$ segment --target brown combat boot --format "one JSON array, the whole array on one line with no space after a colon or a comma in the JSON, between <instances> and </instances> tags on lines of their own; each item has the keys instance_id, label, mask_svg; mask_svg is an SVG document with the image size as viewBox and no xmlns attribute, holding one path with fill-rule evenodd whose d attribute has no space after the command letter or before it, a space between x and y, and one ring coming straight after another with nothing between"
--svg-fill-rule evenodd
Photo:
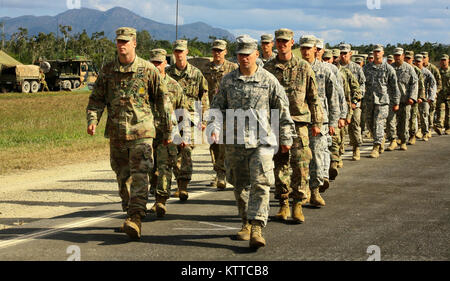
<instances>
[{"instance_id":1,"label":"brown combat boot","mask_svg":"<svg viewBox=\"0 0 450 281\"><path fill-rule=\"evenodd\" d=\"M123 226L123 231L132 239L139 239L141 235L141 218L139 214L133 214L132 216L127 218Z\"/></svg>"},{"instance_id":2,"label":"brown combat boot","mask_svg":"<svg viewBox=\"0 0 450 281\"><path fill-rule=\"evenodd\" d=\"M396 139L392 140L389 146L386 150L389 151L394 151L397 147L398 145L396 140L394 140Z\"/></svg>"},{"instance_id":3,"label":"brown combat boot","mask_svg":"<svg viewBox=\"0 0 450 281\"><path fill-rule=\"evenodd\" d=\"M408 141L408 144L413 145L416 143L416 137L414 134L412 137L411 135Z\"/></svg>"},{"instance_id":4,"label":"brown combat boot","mask_svg":"<svg viewBox=\"0 0 450 281\"><path fill-rule=\"evenodd\" d=\"M329 179L331 180L335 180L335 179L338 175L339 174L338 169L338 162L334 161L332 161L330 165L329 172Z\"/></svg>"},{"instance_id":5,"label":"brown combat boot","mask_svg":"<svg viewBox=\"0 0 450 281\"><path fill-rule=\"evenodd\" d=\"M242 228L241 229L237 234L237 240L243 241L247 241L250 240L251 228L251 224L249 224L247 220L243 220Z\"/></svg>"},{"instance_id":6,"label":"brown combat boot","mask_svg":"<svg viewBox=\"0 0 450 281\"><path fill-rule=\"evenodd\" d=\"M180 201L186 201L188 198L187 185L188 187L189 181L187 180L179 180L177 181L178 187L179 197Z\"/></svg>"},{"instance_id":7,"label":"brown combat boot","mask_svg":"<svg viewBox=\"0 0 450 281\"><path fill-rule=\"evenodd\" d=\"M359 161L360 159L360 148L356 146L354 146L353 149L353 153L352 160L355 161Z\"/></svg>"},{"instance_id":8,"label":"brown combat boot","mask_svg":"<svg viewBox=\"0 0 450 281\"><path fill-rule=\"evenodd\" d=\"M217 176L217 180L216 187L220 190L222 190L226 188L226 183L225 176L224 174L220 174Z\"/></svg>"},{"instance_id":9,"label":"brown combat boot","mask_svg":"<svg viewBox=\"0 0 450 281\"><path fill-rule=\"evenodd\" d=\"M325 202L321 196L319 192L318 188L314 188L316 189L311 190L311 193L310 204L314 206L325 206Z\"/></svg>"},{"instance_id":10,"label":"brown combat boot","mask_svg":"<svg viewBox=\"0 0 450 281\"><path fill-rule=\"evenodd\" d=\"M294 222L299 223L303 223L305 220L302 210L302 204L301 200L295 199L294 198L292 209L292 218Z\"/></svg>"},{"instance_id":11,"label":"brown combat boot","mask_svg":"<svg viewBox=\"0 0 450 281\"><path fill-rule=\"evenodd\" d=\"M372 158L378 158L379 156L379 152L380 144L374 144L373 147L372 151L369 157Z\"/></svg>"},{"instance_id":12,"label":"brown combat boot","mask_svg":"<svg viewBox=\"0 0 450 281\"><path fill-rule=\"evenodd\" d=\"M280 208L278 212L275 217L277 218L275 219L286 221L291 215L291 214L289 206L289 200L287 199L282 200L282 199L278 202L280 202Z\"/></svg>"},{"instance_id":13,"label":"brown combat boot","mask_svg":"<svg viewBox=\"0 0 450 281\"><path fill-rule=\"evenodd\" d=\"M252 248L256 249L262 247L266 246L266 242L263 236L262 235L262 222L257 220L252 220L251 225L251 230L249 246Z\"/></svg>"},{"instance_id":14,"label":"brown combat boot","mask_svg":"<svg viewBox=\"0 0 450 281\"><path fill-rule=\"evenodd\" d=\"M403 142L400 146L400 150L405 151L407 150L407 147L406 142Z\"/></svg>"},{"instance_id":15,"label":"brown combat boot","mask_svg":"<svg viewBox=\"0 0 450 281\"><path fill-rule=\"evenodd\" d=\"M161 217L160 218L164 217L167 211L166 205L167 197L161 196L157 194L156 197L156 204L155 202L156 207L155 210L157 217Z\"/></svg>"}]
</instances>

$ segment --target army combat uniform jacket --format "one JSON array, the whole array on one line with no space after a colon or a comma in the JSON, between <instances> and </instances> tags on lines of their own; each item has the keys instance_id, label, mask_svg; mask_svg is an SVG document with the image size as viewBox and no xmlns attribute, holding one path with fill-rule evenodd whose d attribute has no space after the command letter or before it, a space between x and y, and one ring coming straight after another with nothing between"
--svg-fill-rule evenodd
<instances>
[{"instance_id":1,"label":"army combat uniform jacket","mask_svg":"<svg viewBox=\"0 0 450 281\"><path fill-rule=\"evenodd\" d=\"M412 99L413 101L417 101L418 97L418 78L412 66L405 62L404 61L401 65L397 65L397 63L393 63L392 66L396 72L398 86L401 95L400 100L400 104L404 105L408 103L408 99Z\"/></svg>"},{"instance_id":2,"label":"army combat uniform jacket","mask_svg":"<svg viewBox=\"0 0 450 281\"><path fill-rule=\"evenodd\" d=\"M212 62L208 63L205 70L204 69L203 74L208 83L208 91L209 101L212 102L214 96L218 93L221 80L223 76L238 68L238 64L226 60L222 65L218 67Z\"/></svg>"},{"instance_id":3,"label":"army combat uniform jacket","mask_svg":"<svg viewBox=\"0 0 450 281\"><path fill-rule=\"evenodd\" d=\"M400 97L401 95L397 83L397 78L396 73L392 66L384 62L378 65L373 63L369 63L364 66L364 74L366 78L365 91L364 98L366 102L372 103L376 105L400 105Z\"/></svg>"}]
</instances>

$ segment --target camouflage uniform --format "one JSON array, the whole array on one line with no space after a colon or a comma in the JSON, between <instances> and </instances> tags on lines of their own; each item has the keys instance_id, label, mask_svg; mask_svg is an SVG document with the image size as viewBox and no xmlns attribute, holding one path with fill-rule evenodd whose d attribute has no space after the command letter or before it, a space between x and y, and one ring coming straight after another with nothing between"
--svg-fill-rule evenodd
<instances>
[{"instance_id":1,"label":"camouflage uniform","mask_svg":"<svg viewBox=\"0 0 450 281\"><path fill-rule=\"evenodd\" d=\"M99 122L105 107L107 107L108 114L105 132L105 137L110 138L111 166L117 176L119 192L124 210L128 210L128 215L140 214L141 218L145 216L148 193L148 174L153 166L152 142L156 135L152 110L159 110L160 125L164 132L170 132L172 128L170 117L172 110L168 96L168 91L166 85L161 79L159 72L151 63L136 56L133 63L123 67L117 59L105 65L96 81L94 89L89 98L87 109L87 118L88 126ZM169 139L169 133L164 133L163 139Z\"/></svg>"},{"instance_id":2,"label":"camouflage uniform","mask_svg":"<svg viewBox=\"0 0 450 281\"><path fill-rule=\"evenodd\" d=\"M324 178L328 178L328 170L330 166L331 158L330 152L328 148L331 144L331 138L329 134L329 125L337 129L338 122L340 115L340 110L338 88L338 84L337 79L330 69L325 65L327 64L316 60L310 65L315 74L318 89L318 93L323 109L323 123L320 134L316 136L312 136L310 129L309 132L310 147L312 152L312 160L310 163L310 189L312 190L324 184Z\"/></svg>"},{"instance_id":3,"label":"camouflage uniform","mask_svg":"<svg viewBox=\"0 0 450 281\"><path fill-rule=\"evenodd\" d=\"M425 93L425 97L422 102L419 106L420 113L421 127L422 134L428 134L430 129L429 120L430 108L430 104L436 102L436 96L437 84L435 79L431 72L427 68L423 67L422 70L421 69L424 79Z\"/></svg>"},{"instance_id":4,"label":"camouflage uniform","mask_svg":"<svg viewBox=\"0 0 450 281\"><path fill-rule=\"evenodd\" d=\"M273 75L259 66L257 71L250 77L241 75L239 68L224 76L219 87L219 93L215 96L211 106L212 110L219 108L226 117L226 110L248 110L257 120L260 129L267 138L261 138L261 134L256 133L250 128L248 123L242 128L242 132L237 131L236 120L234 124L234 130L230 129L228 133L234 136L234 144L226 143L225 165L227 172L227 178L234 187L234 193L237 203L239 214L243 220L256 220L261 221L264 227L267 223L270 207L269 203L270 187L274 183L273 164L272 160L276 141L270 126L272 118L279 118L280 138L280 145L292 145L292 134L294 130L294 124L289 113L289 103L283 88ZM211 120L210 124L214 125L219 132L222 125ZM276 108L279 112L278 117L267 113ZM242 145L237 137L240 133L244 134ZM266 111L260 115L255 111ZM250 135L255 135L253 143ZM254 46L256 51L256 40ZM225 128L225 132L229 129Z\"/></svg>"},{"instance_id":5,"label":"camouflage uniform","mask_svg":"<svg viewBox=\"0 0 450 281\"><path fill-rule=\"evenodd\" d=\"M281 150L274 156L275 170L275 193L283 196L287 198L289 194L296 199L305 199L308 188L309 165L312 158L312 154L309 147L308 124L321 128L323 117L323 110L318 96L316 83L314 73L310 65L304 60L293 55L290 61L285 62L281 61L276 58L265 65L265 68L276 77L283 87L289 100L289 106L290 114L295 123L295 130L297 135L294 139L294 144L289 153L281 153ZM293 170L291 175L290 167Z\"/></svg>"},{"instance_id":6,"label":"camouflage uniform","mask_svg":"<svg viewBox=\"0 0 450 281\"><path fill-rule=\"evenodd\" d=\"M179 70L176 66L176 64L171 65L167 70L167 74L168 74L179 83L183 90L185 96L186 106L191 115L191 120L194 126L198 128L201 125L199 121L202 116L196 116L196 109L199 114L203 114L209 108L208 89L208 83L199 69L188 63L186 68L183 70ZM181 180L189 182L191 180L193 168L192 159L192 151L194 148L194 139L190 139L190 144L187 144L184 148L180 146L178 147L177 166L174 172L177 181ZM195 106L201 101L201 112L198 112L200 110ZM192 133L191 136L195 136L197 134ZM201 123L206 124L204 119Z\"/></svg>"},{"instance_id":7,"label":"camouflage uniform","mask_svg":"<svg viewBox=\"0 0 450 281\"><path fill-rule=\"evenodd\" d=\"M268 58L264 58L263 56L263 52L260 53L260 57L259 58L262 62L264 65L268 62L276 58L277 54L277 50L273 50L271 56ZM261 43L268 43L273 42L273 35L271 34L264 34L262 35L261 36Z\"/></svg>"},{"instance_id":8,"label":"camouflage uniform","mask_svg":"<svg viewBox=\"0 0 450 281\"><path fill-rule=\"evenodd\" d=\"M450 105L450 68L445 69L441 68L439 70L442 82L442 87L440 91L438 91L437 113L436 122L436 127L439 129L443 129L447 130L450 129L450 109L449 111ZM448 56L443 55L441 59L445 58L448 60Z\"/></svg>"},{"instance_id":9,"label":"camouflage uniform","mask_svg":"<svg viewBox=\"0 0 450 281\"><path fill-rule=\"evenodd\" d=\"M439 69L433 64L431 63L429 63L426 67L433 75L436 81L437 89L438 94L442 88L442 80ZM430 102L430 107L429 124L431 127L434 126L435 117L436 107L436 101L435 101L431 103Z\"/></svg>"},{"instance_id":10,"label":"camouflage uniform","mask_svg":"<svg viewBox=\"0 0 450 281\"><path fill-rule=\"evenodd\" d=\"M366 108L366 120L368 128L374 139L374 144L381 145L384 135L385 125L389 112L389 106L399 105L400 101L400 90L398 89L396 73L392 66L391 66L385 62L377 65L372 62L364 65L364 72L366 79L364 101Z\"/></svg>"},{"instance_id":11,"label":"camouflage uniform","mask_svg":"<svg viewBox=\"0 0 450 281\"><path fill-rule=\"evenodd\" d=\"M419 110L419 104L420 103L416 102L411 106L411 115L409 125L409 131L410 137L411 137L415 136L418 130L418 126ZM418 77L418 98L422 99L422 101L425 101L425 94L424 79L422 71L416 66L412 65Z\"/></svg>"},{"instance_id":12,"label":"camouflage uniform","mask_svg":"<svg viewBox=\"0 0 450 281\"><path fill-rule=\"evenodd\" d=\"M411 105L408 104L408 100L411 99L417 102L418 88L418 79L413 67L404 61L402 64L393 63L391 65L396 72L398 87L400 91L400 99L399 110L395 112L393 111L392 106L389 110L389 114L387 120L386 136L389 141L393 141L398 138L404 144L409 138L409 124Z\"/></svg>"},{"instance_id":13,"label":"camouflage uniform","mask_svg":"<svg viewBox=\"0 0 450 281\"><path fill-rule=\"evenodd\" d=\"M218 94L220 82L223 76L234 70L238 68L238 65L226 60L222 65L218 67L212 62L209 63L206 68L203 72L203 74L208 83L208 87L209 101L212 102L214 95ZM218 176L218 178L224 178L225 176L224 156L225 148L223 144L218 144L214 143L210 145L210 153L214 169Z\"/></svg>"}]
</instances>

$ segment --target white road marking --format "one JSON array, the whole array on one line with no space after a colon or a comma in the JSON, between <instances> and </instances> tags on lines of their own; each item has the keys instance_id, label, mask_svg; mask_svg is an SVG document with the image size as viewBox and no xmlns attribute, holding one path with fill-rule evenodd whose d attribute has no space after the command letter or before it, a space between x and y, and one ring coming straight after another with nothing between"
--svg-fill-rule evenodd
<instances>
[{"instance_id":1,"label":"white road marking","mask_svg":"<svg viewBox=\"0 0 450 281\"><path fill-rule=\"evenodd\" d=\"M198 223L205 224L215 226L218 228L174 228L174 230L205 230L209 231L226 230L236 230L241 228L238 228L232 227L220 225L206 222L200 222Z\"/></svg>"}]
</instances>

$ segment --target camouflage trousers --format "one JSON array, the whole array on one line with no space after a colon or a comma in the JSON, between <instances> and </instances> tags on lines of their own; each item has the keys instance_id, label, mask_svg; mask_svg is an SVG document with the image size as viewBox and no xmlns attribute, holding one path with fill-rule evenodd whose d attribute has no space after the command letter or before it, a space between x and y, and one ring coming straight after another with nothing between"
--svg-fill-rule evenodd
<instances>
[{"instance_id":1,"label":"camouflage trousers","mask_svg":"<svg viewBox=\"0 0 450 281\"><path fill-rule=\"evenodd\" d=\"M361 108L360 120L360 124L361 132L363 132L366 128L367 130L366 119L366 110L365 108L366 106L363 98L361 101L361 105L360 110Z\"/></svg>"},{"instance_id":2,"label":"camouflage trousers","mask_svg":"<svg viewBox=\"0 0 450 281\"><path fill-rule=\"evenodd\" d=\"M293 144L290 151L287 153L282 153L280 148L273 158L275 166L274 175L275 173L275 194L279 195L284 194L289 195L293 198L298 199L305 199L309 185L308 181L309 173L309 167L312 156L309 145L308 126L304 123L297 123L296 121L295 126L297 136L293 140Z\"/></svg>"},{"instance_id":3,"label":"camouflage trousers","mask_svg":"<svg viewBox=\"0 0 450 281\"><path fill-rule=\"evenodd\" d=\"M193 148L194 150L194 145L189 145L189 144L184 147L181 147L181 145L178 145L177 148L178 149L176 166L175 166L173 171L175 176L177 180L183 180L190 181L192 176L193 171L192 154Z\"/></svg>"},{"instance_id":4,"label":"camouflage trousers","mask_svg":"<svg viewBox=\"0 0 450 281\"><path fill-rule=\"evenodd\" d=\"M353 110L353 114L352 115L350 124L348 126L348 132L350 143L351 146L356 147L360 147L362 143L362 136L361 134L362 130L361 126L362 122L362 112L361 108L358 107Z\"/></svg>"},{"instance_id":5,"label":"camouflage trousers","mask_svg":"<svg viewBox=\"0 0 450 281\"><path fill-rule=\"evenodd\" d=\"M409 123L410 117L411 105L400 104L398 111L394 112L392 108L390 108L389 113L387 120L387 129L386 127L387 139L390 141L395 140L398 138L402 143L406 143L409 137Z\"/></svg>"},{"instance_id":6,"label":"camouflage trousers","mask_svg":"<svg viewBox=\"0 0 450 281\"><path fill-rule=\"evenodd\" d=\"M431 103L430 102L429 119L429 126L434 126L435 117L437 105L437 101L436 100Z\"/></svg>"},{"instance_id":7,"label":"camouflage trousers","mask_svg":"<svg viewBox=\"0 0 450 281\"><path fill-rule=\"evenodd\" d=\"M335 128L335 133L332 137L332 143L329 149L331 156L331 161L333 162L337 162L341 161L341 156L342 156L345 149L345 141L346 127L342 127L344 128Z\"/></svg>"},{"instance_id":8,"label":"camouflage trousers","mask_svg":"<svg viewBox=\"0 0 450 281\"><path fill-rule=\"evenodd\" d=\"M375 104L371 102L366 101L366 125L372 136L374 140L374 144L381 144L384 137L385 131L386 120L388 116L389 112L389 105L381 105Z\"/></svg>"},{"instance_id":9,"label":"camouflage trousers","mask_svg":"<svg viewBox=\"0 0 450 281\"><path fill-rule=\"evenodd\" d=\"M129 141L120 141L110 140L110 163L112 169L116 174L119 190L119 195L122 201L123 210L128 212L129 217L136 213L143 217L146 215L146 206L148 195L148 190L149 180L148 175L153 166L153 150L152 145L153 139L148 138Z\"/></svg>"},{"instance_id":10,"label":"camouflage trousers","mask_svg":"<svg viewBox=\"0 0 450 281\"><path fill-rule=\"evenodd\" d=\"M328 148L329 146L329 139L331 139L328 128L328 124L324 124L321 129L321 133L317 136L312 136L310 129L309 133L310 147L312 154L312 159L309 166L310 171L309 176L310 174L309 185L311 190L315 189L324 184L324 178L328 178L328 171L330 164L330 152Z\"/></svg>"},{"instance_id":11,"label":"camouflage trousers","mask_svg":"<svg viewBox=\"0 0 450 281\"><path fill-rule=\"evenodd\" d=\"M415 102L412 106L411 104L411 111L409 123L409 135L412 136L416 135L416 134L418 130L419 109L419 103Z\"/></svg>"},{"instance_id":12,"label":"camouflage trousers","mask_svg":"<svg viewBox=\"0 0 450 281\"><path fill-rule=\"evenodd\" d=\"M177 158L177 145L172 143L171 143L166 146L161 142L155 140L156 145L154 145L155 152L154 155L154 161L156 164L151 175L150 180L150 193L164 197L170 197L171 184L172 180L172 171L176 168Z\"/></svg>"},{"instance_id":13,"label":"camouflage trousers","mask_svg":"<svg viewBox=\"0 0 450 281\"><path fill-rule=\"evenodd\" d=\"M271 146L260 146L256 148L246 149L244 145L225 145L225 160L226 174L228 181L235 187L233 189L238 209L239 216L244 220L258 220L263 222L263 226L266 226L269 214L270 187L274 184L274 175L273 171L274 165L272 161L274 150Z\"/></svg>"},{"instance_id":14,"label":"camouflage trousers","mask_svg":"<svg viewBox=\"0 0 450 281\"><path fill-rule=\"evenodd\" d=\"M218 144L214 143L210 145L210 153L213 165L214 171L215 171L217 175L225 175L225 167L224 162L225 148L224 144Z\"/></svg>"},{"instance_id":15,"label":"camouflage trousers","mask_svg":"<svg viewBox=\"0 0 450 281\"><path fill-rule=\"evenodd\" d=\"M429 122L429 118L430 112L429 113L430 108L430 104L426 101L425 101L419 104L420 119L421 126L421 129L422 134L424 134L424 135L429 132L430 128Z\"/></svg>"},{"instance_id":16,"label":"camouflage trousers","mask_svg":"<svg viewBox=\"0 0 450 281\"><path fill-rule=\"evenodd\" d=\"M449 129L450 127L450 100L442 95L439 95L438 98L436 105L437 107L436 126L437 128L444 129ZM430 126L432 126L431 123Z\"/></svg>"}]
</instances>

